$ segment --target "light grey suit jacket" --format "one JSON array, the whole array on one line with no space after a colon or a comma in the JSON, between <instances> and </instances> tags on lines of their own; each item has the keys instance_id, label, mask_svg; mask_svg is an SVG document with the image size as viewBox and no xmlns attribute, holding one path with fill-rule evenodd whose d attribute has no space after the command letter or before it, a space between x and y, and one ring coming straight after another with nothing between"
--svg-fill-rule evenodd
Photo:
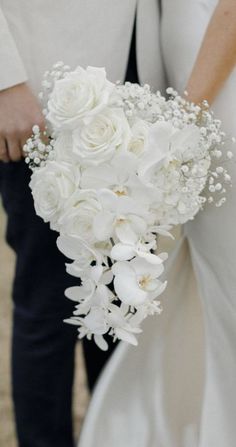
<instances>
[{"instance_id":1,"label":"light grey suit jacket","mask_svg":"<svg viewBox=\"0 0 236 447\"><path fill-rule=\"evenodd\" d=\"M137 53L138 69L141 82L148 82L154 88L163 88L163 74L159 42L159 21L158 0L0 0L0 90L23 82L27 80L35 92L39 92L42 75L47 70L58 60L62 60L73 68L77 65L85 66L89 65L105 67L111 81L124 80L136 8L137 8Z\"/></svg>"}]
</instances>

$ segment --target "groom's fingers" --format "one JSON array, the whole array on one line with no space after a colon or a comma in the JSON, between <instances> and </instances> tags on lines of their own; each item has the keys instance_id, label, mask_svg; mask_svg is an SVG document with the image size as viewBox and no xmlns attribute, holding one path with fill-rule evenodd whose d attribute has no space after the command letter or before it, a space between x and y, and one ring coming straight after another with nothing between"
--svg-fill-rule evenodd
<instances>
[{"instance_id":1,"label":"groom's fingers","mask_svg":"<svg viewBox=\"0 0 236 447\"><path fill-rule=\"evenodd\" d=\"M1 141L1 152L2 154L1 159L7 160L7 155L13 162L20 160L23 156L23 147L26 141L32 134L32 127L36 124L43 129L44 127L44 116L42 112L41 107L31 90L26 83L22 83L1 91L0 92L0 137L4 138L6 142ZM6 150L6 143L7 147L8 153Z\"/></svg>"},{"instance_id":2,"label":"groom's fingers","mask_svg":"<svg viewBox=\"0 0 236 447\"><path fill-rule=\"evenodd\" d=\"M5 138L1 137L0 138L0 161L6 162L10 161L8 153L7 144Z\"/></svg>"}]
</instances>

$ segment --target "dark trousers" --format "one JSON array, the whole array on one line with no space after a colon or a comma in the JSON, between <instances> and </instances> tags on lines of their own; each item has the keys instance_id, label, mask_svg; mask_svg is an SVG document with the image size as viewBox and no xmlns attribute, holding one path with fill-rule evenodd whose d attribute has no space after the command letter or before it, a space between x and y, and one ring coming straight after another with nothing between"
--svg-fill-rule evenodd
<instances>
[{"instance_id":1,"label":"dark trousers","mask_svg":"<svg viewBox=\"0 0 236 447\"><path fill-rule=\"evenodd\" d=\"M30 172L23 161L18 163L0 164L0 189L4 207L8 216L6 236L7 241L16 253L16 262L13 292L12 378L15 415L17 432L20 447L73 447L71 400L74 368L74 351L77 335L75 327L63 323L63 319L72 315L73 304L64 297L64 290L75 284L75 279L66 274L64 265L66 260L56 247L57 234L35 214L32 198L29 187ZM92 388L104 364L114 348L105 353L99 350L93 342L84 341L83 346L90 390ZM126 79L134 82L138 82L135 55L135 33L134 31ZM4 261L0 253L0 263Z\"/></svg>"},{"instance_id":2,"label":"dark trousers","mask_svg":"<svg viewBox=\"0 0 236 447\"><path fill-rule=\"evenodd\" d=\"M74 364L74 351L77 334L74 326L63 323L63 319L72 314L73 306L71 302L64 297L64 288L75 284L75 279L66 274L64 264L66 260L56 247L56 240L57 234L49 229L48 225L35 215L30 191L28 185L30 172L24 162L2 165L0 169L0 187L4 206L8 216L6 239L16 254L15 278L13 288L13 302L12 373L13 395L18 438L21 447L69 447L73 446L72 433L71 402ZM99 350L92 341L84 343L85 357L88 361L88 380L91 389L111 351L105 353Z\"/></svg>"}]
</instances>

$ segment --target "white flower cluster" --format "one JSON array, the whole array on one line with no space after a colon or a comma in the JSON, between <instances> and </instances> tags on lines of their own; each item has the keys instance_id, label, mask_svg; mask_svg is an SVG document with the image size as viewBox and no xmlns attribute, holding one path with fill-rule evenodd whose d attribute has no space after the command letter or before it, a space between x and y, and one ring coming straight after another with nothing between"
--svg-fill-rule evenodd
<instances>
[{"instance_id":1,"label":"white flower cluster","mask_svg":"<svg viewBox=\"0 0 236 447\"><path fill-rule=\"evenodd\" d=\"M231 180L228 171L219 164L225 139L220 121L216 120L206 106L201 108L188 102L171 89L168 89L169 99L151 92L149 86L140 86L135 84L115 85L108 81L104 69L91 67L84 69L80 67L73 71L59 62L44 78L44 92L40 95L44 102L44 111L47 121L49 144L44 144L37 127L25 146L27 160L33 170L30 186L32 190L36 212L60 234L57 241L58 249L73 262L65 265L69 274L81 279L81 284L65 290L66 296L77 303L73 317L67 321L78 326L79 337L93 337L101 349L107 349L105 334L137 345L136 334L141 332L140 324L148 315L162 312L159 297L167 285L161 278L167 253L157 253L157 234L170 235L169 231L173 225L183 223L193 218L206 201L215 202L218 207L225 201L225 184Z\"/></svg>"}]
</instances>

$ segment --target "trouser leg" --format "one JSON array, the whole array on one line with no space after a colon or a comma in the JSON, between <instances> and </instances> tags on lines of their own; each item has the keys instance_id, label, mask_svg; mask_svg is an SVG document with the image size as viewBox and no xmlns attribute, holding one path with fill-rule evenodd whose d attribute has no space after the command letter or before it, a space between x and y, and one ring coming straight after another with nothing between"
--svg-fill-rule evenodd
<instances>
[{"instance_id":1,"label":"trouser leg","mask_svg":"<svg viewBox=\"0 0 236 447\"><path fill-rule=\"evenodd\" d=\"M45 447L55 445L63 447L73 446L72 431L71 403L74 363L74 350L76 335L73 328L63 324L63 319L71 314L72 310L71 303L63 296L65 287L71 285L71 280L65 273L63 256L59 253L55 245L56 235L35 215L30 191L27 185L29 178L29 172L23 162L18 164L1 165L1 192L5 208L8 215L6 239L16 253L15 278L13 288L13 325L12 348L12 371L13 395L17 430L20 447Z\"/></svg>"},{"instance_id":2,"label":"trouser leg","mask_svg":"<svg viewBox=\"0 0 236 447\"><path fill-rule=\"evenodd\" d=\"M57 234L49 229L48 225L35 215L31 194L28 187L29 177L29 171L24 162L17 164L2 165L0 171L0 185L4 206L8 216L6 237L8 242L16 254L15 278L13 288L13 304L12 373L14 408L19 442L22 447L34 446L45 447L54 445L65 447L72 446L72 424L71 407L74 361L74 350L77 334L74 327L63 323L63 319L69 317L73 310L73 304L64 297L64 289L75 284L75 279L66 274L64 264L66 260L58 250L56 246L56 240ZM93 342L87 342L84 347L89 384L91 389L110 353L105 354L94 346Z\"/></svg>"}]
</instances>

